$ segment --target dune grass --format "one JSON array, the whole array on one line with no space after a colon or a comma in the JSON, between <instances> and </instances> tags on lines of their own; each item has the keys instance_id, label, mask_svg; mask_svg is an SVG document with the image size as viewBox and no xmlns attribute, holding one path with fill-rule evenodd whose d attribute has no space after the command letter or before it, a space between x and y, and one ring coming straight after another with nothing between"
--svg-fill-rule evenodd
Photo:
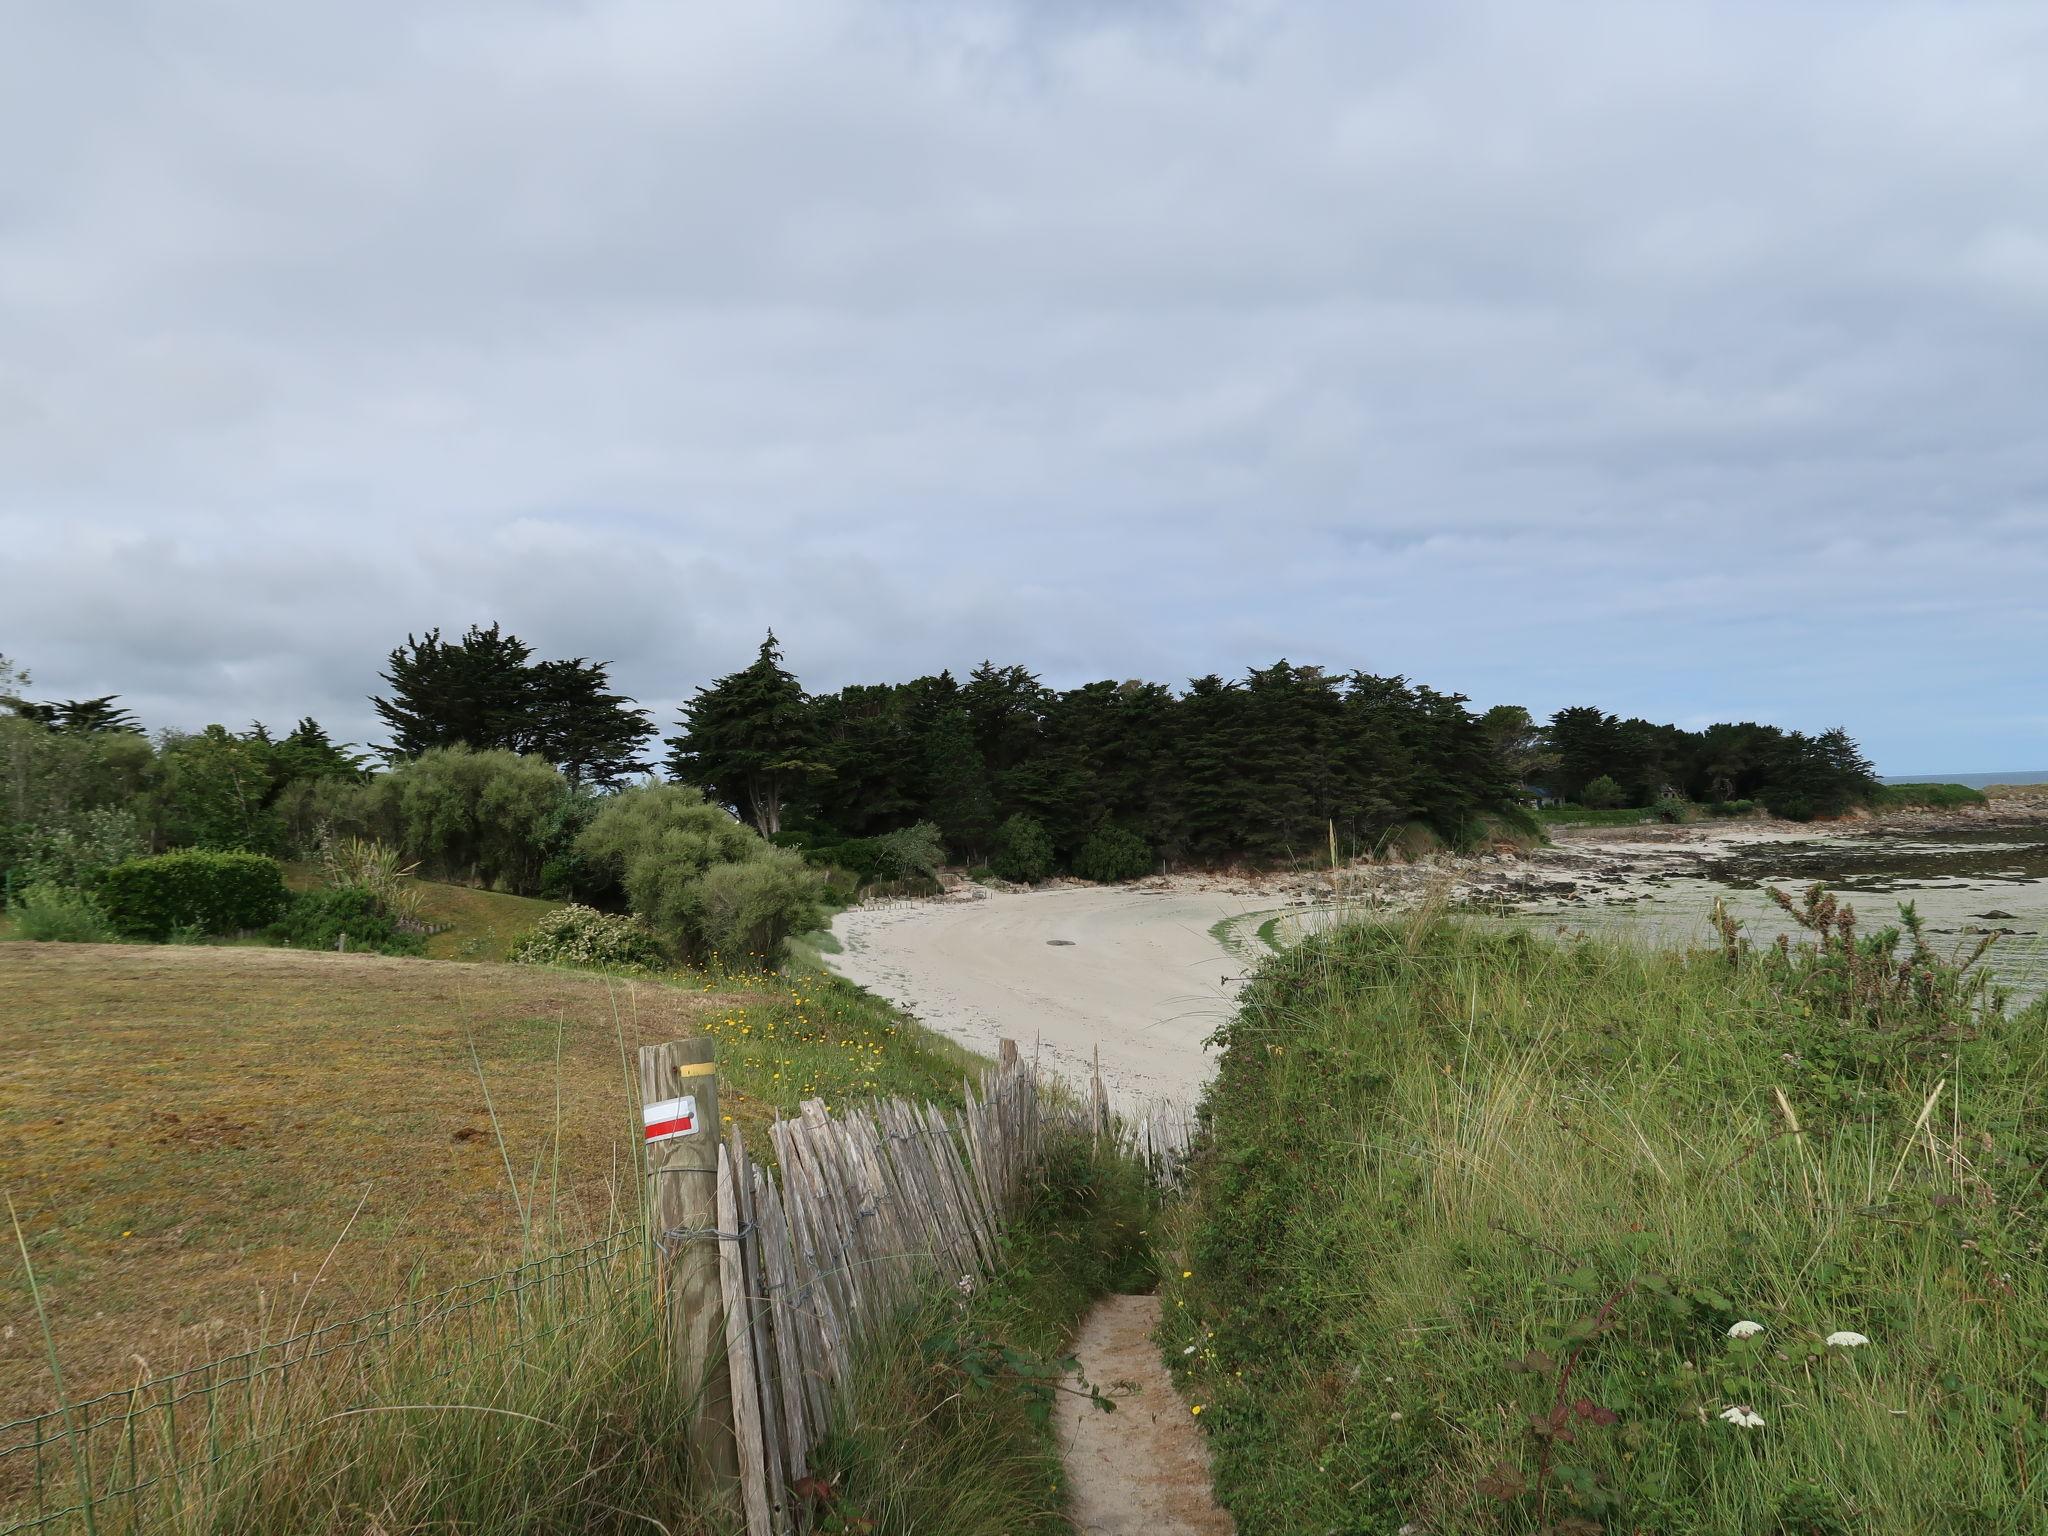
<instances>
[{"instance_id":1,"label":"dune grass","mask_svg":"<svg viewBox=\"0 0 2048 1536\"><path fill-rule=\"evenodd\" d=\"M1231 1025L1167 1309L1167 1349L1213 1436L1218 1489L1246 1536L1304 1530L1825 1536L2035 1532L2046 1528L2048 1298L2040 1171L2048 1154L2048 1012L2014 1012L1949 966L1856 928L1824 905L1802 909L1828 931L1826 951L1674 953L1479 931L1434 920L1340 929L1267 962Z\"/></svg>"},{"instance_id":2,"label":"dune grass","mask_svg":"<svg viewBox=\"0 0 2048 1536\"><path fill-rule=\"evenodd\" d=\"M1960 784L1931 783L1881 785L1872 800L1873 809L1884 810L1924 808L1929 809L1953 809L1988 805L1989 799L1983 792Z\"/></svg>"}]
</instances>

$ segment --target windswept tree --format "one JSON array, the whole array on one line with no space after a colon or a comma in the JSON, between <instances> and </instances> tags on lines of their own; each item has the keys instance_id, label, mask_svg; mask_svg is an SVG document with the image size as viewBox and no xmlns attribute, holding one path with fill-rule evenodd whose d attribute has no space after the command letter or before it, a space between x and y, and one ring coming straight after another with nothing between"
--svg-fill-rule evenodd
<instances>
[{"instance_id":1,"label":"windswept tree","mask_svg":"<svg viewBox=\"0 0 2048 1536\"><path fill-rule=\"evenodd\" d=\"M579 658L542 662L529 669L530 735L525 748L553 762L573 785L612 788L650 771L652 764L639 755L656 729L648 713L609 687L608 664Z\"/></svg>"},{"instance_id":2,"label":"windswept tree","mask_svg":"<svg viewBox=\"0 0 2048 1536\"><path fill-rule=\"evenodd\" d=\"M572 784L612 787L651 767L638 754L655 729L646 712L610 688L607 664L581 658L533 662L531 647L493 624L488 628L472 625L460 641L444 641L438 628L392 651L383 678L391 692L371 701L392 733L392 742L379 750L389 763L410 760L436 747L466 746L475 751L506 751L542 757L559 768Z\"/></svg>"},{"instance_id":3,"label":"windswept tree","mask_svg":"<svg viewBox=\"0 0 2048 1536\"><path fill-rule=\"evenodd\" d=\"M703 788L710 796L752 823L764 837L781 831L786 805L801 785L829 771L817 738L810 704L794 676L781 665L781 650L771 629L752 664L701 689L681 710L681 730L668 739L667 769L674 779Z\"/></svg>"},{"instance_id":4,"label":"windswept tree","mask_svg":"<svg viewBox=\"0 0 2048 1536\"><path fill-rule=\"evenodd\" d=\"M459 641L444 641L437 627L420 639L408 634L405 644L391 651L383 678L390 696L373 696L371 703L392 734L391 742L379 751L390 762L413 759L436 747L463 745L477 751L518 750L522 737L530 732L528 670L531 648L493 623L488 629L473 624Z\"/></svg>"}]
</instances>

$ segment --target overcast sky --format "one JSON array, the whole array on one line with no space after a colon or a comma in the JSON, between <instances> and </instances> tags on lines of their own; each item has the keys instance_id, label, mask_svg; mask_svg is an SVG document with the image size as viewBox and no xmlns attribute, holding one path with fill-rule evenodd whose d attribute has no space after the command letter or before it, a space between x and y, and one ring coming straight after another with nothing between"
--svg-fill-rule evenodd
<instances>
[{"instance_id":1,"label":"overcast sky","mask_svg":"<svg viewBox=\"0 0 2048 1536\"><path fill-rule=\"evenodd\" d=\"M381 657L408 632L498 618L545 654L601 658L665 723L694 686L747 660L770 623L811 689L1014 659L1055 683L1237 671L1278 658L1406 674L1481 703L1584 704L1694 725L1722 717L1851 728L1886 772L2048 768L2048 5L2025 3L1218 3L422 0L0 0L0 644L52 696L121 692L152 726L318 717L362 741Z\"/></svg>"}]
</instances>

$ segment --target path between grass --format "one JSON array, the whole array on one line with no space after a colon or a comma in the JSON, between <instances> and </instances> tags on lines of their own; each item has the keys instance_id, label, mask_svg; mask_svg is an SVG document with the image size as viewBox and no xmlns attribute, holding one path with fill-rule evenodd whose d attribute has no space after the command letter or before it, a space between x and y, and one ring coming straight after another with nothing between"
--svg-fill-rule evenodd
<instances>
[{"instance_id":1,"label":"path between grass","mask_svg":"<svg viewBox=\"0 0 2048 1536\"><path fill-rule=\"evenodd\" d=\"M1115 1413L1102 1413L1083 1395L1061 1394L1059 1436L1069 1484L1069 1516L1083 1536L1235 1536L1235 1522L1213 1501L1205 1443L1188 1406L1176 1392L1153 1337L1161 1314L1158 1295L1113 1295L1098 1303L1085 1322L1072 1347L1089 1382L1119 1398Z\"/></svg>"}]
</instances>

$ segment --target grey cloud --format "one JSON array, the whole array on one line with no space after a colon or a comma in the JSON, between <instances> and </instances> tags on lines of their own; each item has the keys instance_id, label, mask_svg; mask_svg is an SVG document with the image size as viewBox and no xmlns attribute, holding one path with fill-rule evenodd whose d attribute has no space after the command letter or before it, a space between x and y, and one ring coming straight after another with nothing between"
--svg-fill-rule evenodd
<instances>
[{"instance_id":1,"label":"grey cloud","mask_svg":"<svg viewBox=\"0 0 2048 1536\"><path fill-rule=\"evenodd\" d=\"M2037 706L2048 523L2048 196L2048 16L2022 4L1264 4L652 3L184 7L134 0L120 7L22 7L0 66L0 132L33 148L0 174L0 643L60 692L121 690L160 724L316 712L360 733L380 656L407 631L496 616L547 651L615 658L624 685L663 712L775 626L814 686L1015 657L1060 680L1227 671L1277 655L1402 671L1479 698L1851 725L1890 767L2020 767L2048 757Z\"/></svg>"}]
</instances>

